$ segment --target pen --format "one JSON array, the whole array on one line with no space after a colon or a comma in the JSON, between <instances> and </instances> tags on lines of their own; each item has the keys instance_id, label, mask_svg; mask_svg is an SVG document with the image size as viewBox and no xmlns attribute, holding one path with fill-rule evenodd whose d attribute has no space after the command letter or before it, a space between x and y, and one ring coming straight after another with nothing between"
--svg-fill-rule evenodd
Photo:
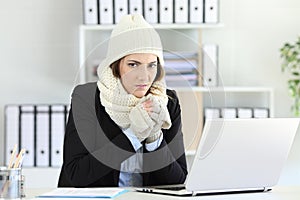
<instances>
[{"instance_id":1,"label":"pen","mask_svg":"<svg viewBox=\"0 0 300 200\"><path fill-rule=\"evenodd\" d=\"M8 168L9 170L11 168L13 164L13 160L15 159L15 155L17 148L17 144L15 144L13 150L9 161Z\"/></svg>"},{"instance_id":2,"label":"pen","mask_svg":"<svg viewBox=\"0 0 300 200\"><path fill-rule=\"evenodd\" d=\"M14 164L13 168L18 168L21 160L22 160L24 153L25 153L25 149L24 148L22 149L21 150Z\"/></svg>"}]
</instances>

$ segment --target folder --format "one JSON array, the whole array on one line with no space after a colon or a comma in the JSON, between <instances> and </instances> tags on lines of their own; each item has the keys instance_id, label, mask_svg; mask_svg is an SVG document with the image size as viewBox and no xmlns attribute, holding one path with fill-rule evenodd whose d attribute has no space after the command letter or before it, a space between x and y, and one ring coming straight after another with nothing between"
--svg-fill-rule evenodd
<instances>
[{"instance_id":1,"label":"folder","mask_svg":"<svg viewBox=\"0 0 300 200\"><path fill-rule=\"evenodd\" d=\"M83 0L83 12L84 20L83 18L84 24L91 25L98 24L98 15L97 0Z\"/></svg>"},{"instance_id":2,"label":"folder","mask_svg":"<svg viewBox=\"0 0 300 200\"><path fill-rule=\"evenodd\" d=\"M203 59L202 60L203 64L202 63L203 69L203 85L206 86L217 86L218 84L218 46L214 44L204 44L202 53L203 53L202 57Z\"/></svg>"},{"instance_id":3,"label":"folder","mask_svg":"<svg viewBox=\"0 0 300 200\"><path fill-rule=\"evenodd\" d=\"M115 0L114 7L114 15L115 17L114 22L117 23L120 21L121 17L128 14L128 0Z\"/></svg>"},{"instance_id":4,"label":"folder","mask_svg":"<svg viewBox=\"0 0 300 200\"><path fill-rule=\"evenodd\" d=\"M236 118L237 114L236 108L222 108L221 110L221 114L222 118L224 118L231 119Z\"/></svg>"},{"instance_id":5,"label":"folder","mask_svg":"<svg viewBox=\"0 0 300 200\"><path fill-rule=\"evenodd\" d=\"M113 24L113 1L103 0L99 0L99 24Z\"/></svg>"},{"instance_id":6,"label":"folder","mask_svg":"<svg viewBox=\"0 0 300 200\"><path fill-rule=\"evenodd\" d=\"M205 23L218 23L219 21L219 1L217 0L204 0L205 7L204 12L204 19Z\"/></svg>"},{"instance_id":7,"label":"folder","mask_svg":"<svg viewBox=\"0 0 300 200\"><path fill-rule=\"evenodd\" d=\"M267 108L253 108L253 117L256 118L268 118L269 116L269 109Z\"/></svg>"},{"instance_id":8,"label":"folder","mask_svg":"<svg viewBox=\"0 0 300 200\"><path fill-rule=\"evenodd\" d=\"M63 159L63 154L62 156L63 150L63 144L65 129L65 106L63 105L51 105L51 133L50 131L51 139L51 143L50 150L51 148L50 155L51 159L49 160L51 161L50 165L53 167L61 167Z\"/></svg>"},{"instance_id":9,"label":"folder","mask_svg":"<svg viewBox=\"0 0 300 200\"><path fill-rule=\"evenodd\" d=\"M201 0L190 0L189 15L190 19L190 23L202 23L204 22L203 17L204 19L204 10L203 1Z\"/></svg>"},{"instance_id":10,"label":"folder","mask_svg":"<svg viewBox=\"0 0 300 200\"><path fill-rule=\"evenodd\" d=\"M205 108L204 113L205 119L211 119L220 118L220 109L218 108Z\"/></svg>"},{"instance_id":11,"label":"folder","mask_svg":"<svg viewBox=\"0 0 300 200\"><path fill-rule=\"evenodd\" d=\"M168 24L173 23L173 0L160 0L159 3L159 23L161 23Z\"/></svg>"},{"instance_id":12,"label":"folder","mask_svg":"<svg viewBox=\"0 0 300 200\"><path fill-rule=\"evenodd\" d=\"M156 0L144 0L144 13L146 21L150 23L154 24L158 23L158 1Z\"/></svg>"},{"instance_id":13,"label":"folder","mask_svg":"<svg viewBox=\"0 0 300 200\"><path fill-rule=\"evenodd\" d=\"M5 153L5 162L6 166L8 166L10 157L13 150L15 144L19 144L19 114L20 110L18 105L8 105L6 106L5 107ZM18 148L17 151L19 152Z\"/></svg>"},{"instance_id":14,"label":"folder","mask_svg":"<svg viewBox=\"0 0 300 200\"><path fill-rule=\"evenodd\" d=\"M238 118L252 118L253 114L252 113L252 108L237 108L237 114Z\"/></svg>"},{"instance_id":15,"label":"folder","mask_svg":"<svg viewBox=\"0 0 300 200\"><path fill-rule=\"evenodd\" d=\"M174 11L175 12L174 15L174 22L177 23L188 23L188 0L174 0L175 4Z\"/></svg>"},{"instance_id":16,"label":"folder","mask_svg":"<svg viewBox=\"0 0 300 200\"><path fill-rule=\"evenodd\" d=\"M142 0L129 0L129 14L139 14L143 15L143 7Z\"/></svg>"},{"instance_id":17,"label":"folder","mask_svg":"<svg viewBox=\"0 0 300 200\"><path fill-rule=\"evenodd\" d=\"M36 166L39 167L48 167L49 165L49 153L50 155L49 148L49 128L50 114L48 105L38 105L36 108L36 146L37 144L36 153Z\"/></svg>"},{"instance_id":18,"label":"folder","mask_svg":"<svg viewBox=\"0 0 300 200\"><path fill-rule=\"evenodd\" d=\"M22 105L21 107L21 111L20 113L21 117L20 124L21 122L21 127L20 131L21 139L20 144L21 142L21 148L25 148L26 149L23 162L23 166L28 167L33 167L35 164L35 115L34 106L32 105Z\"/></svg>"}]
</instances>

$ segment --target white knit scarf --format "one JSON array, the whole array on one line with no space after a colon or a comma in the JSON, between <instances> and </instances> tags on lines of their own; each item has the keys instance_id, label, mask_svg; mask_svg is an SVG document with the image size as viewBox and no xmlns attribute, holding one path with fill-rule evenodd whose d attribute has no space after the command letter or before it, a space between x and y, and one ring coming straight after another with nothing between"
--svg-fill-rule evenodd
<instances>
[{"instance_id":1,"label":"white knit scarf","mask_svg":"<svg viewBox=\"0 0 300 200\"><path fill-rule=\"evenodd\" d=\"M163 123L162 128L167 129L171 128L171 122L168 110L167 109L168 97L166 94L166 89L165 85L163 81L157 81L153 83L150 89L151 93L146 96L142 98L138 98L131 94L128 94L124 88L119 78L115 78L110 67L104 67L104 68L99 75L99 81L96 83L100 91L100 100L106 111L114 122L123 129L129 128L131 122L129 114L133 108L135 108L148 99L155 99L155 102L159 102L163 112L166 112L165 119L163 119ZM146 124L140 124L140 126L150 126L148 127L140 127L145 129L154 126L155 123L152 119L152 125ZM142 111L144 116L147 118L146 123L150 118L146 111Z\"/></svg>"}]
</instances>

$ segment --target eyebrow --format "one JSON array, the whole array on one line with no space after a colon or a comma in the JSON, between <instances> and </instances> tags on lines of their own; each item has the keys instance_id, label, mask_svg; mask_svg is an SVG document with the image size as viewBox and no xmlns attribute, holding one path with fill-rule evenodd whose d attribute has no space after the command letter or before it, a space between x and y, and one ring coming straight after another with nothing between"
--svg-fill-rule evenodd
<instances>
[{"instance_id":1,"label":"eyebrow","mask_svg":"<svg viewBox=\"0 0 300 200\"><path fill-rule=\"evenodd\" d=\"M136 60L127 60L127 62L134 62L138 64L142 64L142 63ZM158 60L154 61L153 61L147 64L149 64L156 63L157 61Z\"/></svg>"}]
</instances>

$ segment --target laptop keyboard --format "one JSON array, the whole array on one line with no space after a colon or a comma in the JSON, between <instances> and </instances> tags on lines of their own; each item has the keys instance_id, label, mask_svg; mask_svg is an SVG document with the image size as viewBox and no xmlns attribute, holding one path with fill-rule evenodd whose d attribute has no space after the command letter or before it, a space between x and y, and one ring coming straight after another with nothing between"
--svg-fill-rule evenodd
<instances>
[{"instance_id":1,"label":"laptop keyboard","mask_svg":"<svg viewBox=\"0 0 300 200\"><path fill-rule=\"evenodd\" d=\"M186 189L185 186L171 186L167 187L166 186L162 187L156 187L157 189L161 189L168 190L177 191Z\"/></svg>"}]
</instances>

